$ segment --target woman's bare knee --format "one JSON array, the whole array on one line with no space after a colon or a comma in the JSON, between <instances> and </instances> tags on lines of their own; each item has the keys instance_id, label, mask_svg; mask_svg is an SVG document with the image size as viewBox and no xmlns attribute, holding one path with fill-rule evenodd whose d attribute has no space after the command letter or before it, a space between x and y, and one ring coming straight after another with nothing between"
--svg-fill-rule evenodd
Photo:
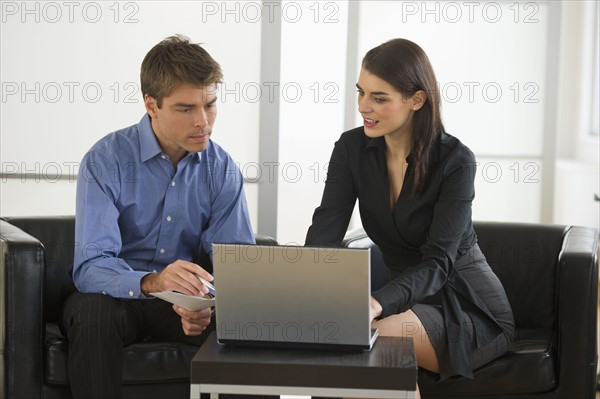
<instances>
[{"instance_id":1,"label":"woman's bare knee","mask_svg":"<svg viewBox=\"0 0 600 399\"><path fill-rule=\"evenodd\" d=\"M439 365L435 351L427 333L424 328L423 324L417 316L411 309L400 314L395 314L374 323L373 326L379 330L379 336L386 336L411 337L414 343L417 362L419 366L433 372L439 372Z\"/></svg>"}]
</instances>

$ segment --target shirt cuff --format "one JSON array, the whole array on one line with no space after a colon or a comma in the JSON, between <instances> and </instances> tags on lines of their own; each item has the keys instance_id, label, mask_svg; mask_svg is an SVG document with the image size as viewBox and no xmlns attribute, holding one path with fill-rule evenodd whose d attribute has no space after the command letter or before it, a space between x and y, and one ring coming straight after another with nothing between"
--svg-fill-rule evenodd
<instances>
[{"instance_id":1,"label":"shirt cuff","mask_svg":"<svg viewBox=\"0 0 600 399\"><path fill-rule=\"evenodd\" d=\"M141 292L141 287L140 283L142 278L149 273L147 272L136 271L132 271L127 273L120 276L119 279L118 290L117 288L116 296L120 298L133 299L147 299L148 297Z\"/></svg>"},{"instance_id":2,"label":"shirt cuff","mask_svg":"<svg viewBox=\"0 0 600 399\"><path fill-rule=\"evenodd\" d=\"M374 299L382 306L382 312L379 318L384 318L389 316L393 314L399 313L398 309L399 309L396 289L388 284L382 288L376 291L371 294Z\"/></svg>"}]
</instances>

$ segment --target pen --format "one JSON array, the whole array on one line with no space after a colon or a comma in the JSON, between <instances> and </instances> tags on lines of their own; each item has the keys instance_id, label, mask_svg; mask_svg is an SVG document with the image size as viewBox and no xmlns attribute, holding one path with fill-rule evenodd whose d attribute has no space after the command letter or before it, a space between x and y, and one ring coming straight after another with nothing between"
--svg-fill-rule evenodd
<instances>
[{"instance_id":1,"label":"pen","mask_svg":"<svg viewBox=\"0 0 600 399\"><path fill-rule=\"evenodd\" d=\"M205 279L199 275L196 274L196 275L201 282L210 290L215 291L215 289L213 285Z\"/></svg>"}]
</instances>

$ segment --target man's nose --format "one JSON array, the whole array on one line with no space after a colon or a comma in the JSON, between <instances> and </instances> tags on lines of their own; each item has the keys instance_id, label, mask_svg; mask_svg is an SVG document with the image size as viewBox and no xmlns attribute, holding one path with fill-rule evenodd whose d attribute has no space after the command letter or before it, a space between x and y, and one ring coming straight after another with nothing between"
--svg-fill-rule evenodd
<instances>
[{"instance_id":1,"label":"man's nose","mask_svg":"<svg viewBox=\"0 0 600 399\"><path fill-rule=\"evenodd\" d=\"M200 109L196 116L195 121L195 126L197 127L204 128L206 127L208 123L208 119L206 113L204 109Z\"/></svg>"}]
</instances>

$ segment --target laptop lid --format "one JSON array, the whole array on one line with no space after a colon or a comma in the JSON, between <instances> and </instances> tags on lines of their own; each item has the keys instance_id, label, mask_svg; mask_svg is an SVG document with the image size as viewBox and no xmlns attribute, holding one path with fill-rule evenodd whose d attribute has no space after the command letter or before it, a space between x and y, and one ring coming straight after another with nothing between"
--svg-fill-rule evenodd
<instances>
[{"instance_id":1,"label":"laptop lid","mask_svg":"<svg viewBox=\"0 0 600 399\"><path fill-rule=\"evenodd\" d=\"M369 311L370 307L370 249L329 248L227 244L213 244L213 266L215 281L217 338L220 343L246 345L329 347L333 349L369 349L377 336L371 331Z\"/></svg>"}]
</instances>

